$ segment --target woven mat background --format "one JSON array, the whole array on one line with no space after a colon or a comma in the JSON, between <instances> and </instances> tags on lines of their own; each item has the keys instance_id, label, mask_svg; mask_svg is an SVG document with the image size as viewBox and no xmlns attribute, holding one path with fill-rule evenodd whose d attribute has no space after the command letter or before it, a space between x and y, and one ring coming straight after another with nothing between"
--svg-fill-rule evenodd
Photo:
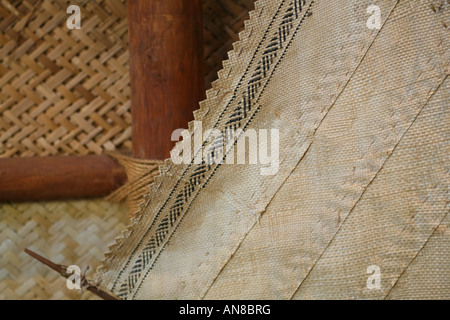
<instances>
[{"instance_id":1,"label":"woven mat background","mask_svg":"<svg viewBox=\"0 0 450 320\"><path fill-rule=\"evenodd\" d=\"M103 286L126 299L373 299L423 297L445 299L450 297L448 273L444 271L450 264L448 246L439 247L445 241L450 200L448 194L450 153L448 141L450 40L448 33L450 3L438 1L380 0L380 31L367 28L367 10L374 0L330 1L301 1L262 0L230 58L215 90L194 114L203 124L203 134L212 128L224 133L231 127L249 130L278 129L280 134L270 147L277 145L277 174L267 177L260 169L268 169L261 161L255 165L196 165L192 155L190 164L165 164L154 188L149 191L150 200L137 215L137 219L114 245L96 276ZM379 287L368 285L370 269L379 269ZM217 140L210 139L204 149L210 157L216 157ZM219 160L227 160L236 150L224 148ZM191 125L190 134L198 129ZM248 149L246 159L254 152Z\"/></svg>"},{"instance_id":2,"label":"woven mat background","mask_svg":"<svg viewBox=\"0 0 450 320\"><path fill-rule=\"evenodd\" d=\"M96 267L108 245L128 223L127 208L101 200L95 201L74 201L4 205L0 206L0 299L84 299L97 298L87 291L82 296L78 290L72 291L66 288L64 280L55 272L37 262L23 252L24 248L30 248L57 263L67 265L75 264L83 267L89 265L92 273Z\"/></svg>"},{"instance_id":3,"label":"woven mat background","mask_svg":"<svg viewBox=\"0 0 450 320\"><path fill-rule=\"evenodd\" d=\"M89 1L70 1L82 8L82 29L68 32L65 26L67 1L57 0L36 0L16 1L0 1L0 158L29 156L101 154L106 150L131 149L127 29L125 1L119 0ZM61 264L77 264L81 267L87 265L96 268L109 244L128 223L128 211L126 207L99 200L75 201L0 205L0 299L95 299L90 293L80 294L65 288L65 282L54 272L39 264L22 252L27 247ZM217 77L217 73L248 17L248 11L253 8L254 0L204 0L204 32L206 69L205 82L207 89Z\"/></svg>"}]
</instances>

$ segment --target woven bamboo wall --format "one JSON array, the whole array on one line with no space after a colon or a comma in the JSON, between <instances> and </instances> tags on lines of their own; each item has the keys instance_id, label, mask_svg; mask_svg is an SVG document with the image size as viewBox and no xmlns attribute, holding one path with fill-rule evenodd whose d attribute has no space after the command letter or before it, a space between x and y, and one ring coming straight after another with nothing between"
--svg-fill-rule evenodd
<instances>
[{"instance_id":1,"label":"woven bamboo wall","mask_svg":"<svg viewBox=\"0 0 450 320\"><path fill-rule=\"evenodd\" d=\"M82 12L82 29L69 31L66 27L68 1L57 0L0 1L0 158L9 157L39 156L68 154L72 155L99 154L106 150L131 149L130 116L126 3L121 0L76 0L69 3L80 5ZM108 245L129 221L127 208L100 200L74 201L0 205L0 299L94 299L90 293L81 294L67 289L58 275L39 264L22 252L26 246L59 263L96 267ZM205 79L206 87L214 80L245 21L248 17L248 11L253 8L254 0L204 0L204 39L206 71Z\"/></svg>"}]
</instances>

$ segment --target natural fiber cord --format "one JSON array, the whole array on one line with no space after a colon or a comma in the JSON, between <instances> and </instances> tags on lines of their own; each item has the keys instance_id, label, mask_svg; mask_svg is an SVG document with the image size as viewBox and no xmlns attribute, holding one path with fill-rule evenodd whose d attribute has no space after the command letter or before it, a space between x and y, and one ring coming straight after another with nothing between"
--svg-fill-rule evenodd
<instances>
[{"instance_id":1,"label":"natural fiber cord","mask_svg":"<svg viewBox=\"0 0 450 320\"><path fill-rule=\"evenodd\" d=\"M101 154L105 152L117 150L131 150L131 115L128 43L128 24L125 0L79 0L70 2L80 6L82 13L82 29L69 31L66 26L68 1L63 0L5 0L0 3L0 157ZM254 0L203 0L204 45L206 70L205 84L208 89L222 66L222 62L248 17L248 10L252 8Z\"/></svg>"}]
</instances>

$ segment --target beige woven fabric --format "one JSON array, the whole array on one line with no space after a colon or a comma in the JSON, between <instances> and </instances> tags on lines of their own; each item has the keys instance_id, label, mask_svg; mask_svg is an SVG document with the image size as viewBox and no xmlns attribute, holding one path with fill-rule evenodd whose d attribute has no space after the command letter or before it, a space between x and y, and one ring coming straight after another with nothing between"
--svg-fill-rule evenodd
<instances>
[{"instance_id":1,"label":"beige woven fabric","mask_svg":"<svg viewBox=\"0 0 450 320\"><path fill-rule=\"evenodd\" d=\"M169 160L153 184L139 215L111 248L97 276L105 287L125 299L241 299L278 299L331 298L335 299L432 298L449 298L449 274L445 269L449 261L447 224L448 220L449 147L448 114L450 95L448 78L450 58L448 28L450 4L437 1L376 1L381 10L380 30L369 30L367 9L374 1L262 1L257 2L246 27L208 96L195 116L205 130L213 127L223 130L231 123L247 129L280 129L280 168L275 176L260 176L261 165L175 165ZM369 266L378 266L381 271L381 287L370 290L367 284ZM246 109L239 119L234 118L237 111ZM434 287L428 285L427 279L432 279Z\"/></svg>"},{"instance_id":2,"label":"beige woven fabric","mask_svg":"<svg viewBox=\"0 0 450 320\"><path fill-rule=\"evenodd\" d=\"M128 65L128 33L125 0L79 1L72 3L80 6L81 14L81 30L68 30L66 26L68 2L63 0L27 0L25 1L1 1L0 8L0 157L25 156L44 156L62 154L82 155L89 154L100 154L105 150L113 150L117 148L131 148L131 118L129 97L130 93Z\"/></svg>"},{"instance_id":3,"label":"beige woven fabric","mask_svg":"<svg viewBox=\"0 0 450 320\"><path fill-rule=\"evenodd\" d=\"M273 297L287 299L295 294L294 298L382 298L417 252L448 210L447 200L448 178L444 164L448 161L448 120L449 90L442 80L448 73L448 55L435 54L446 40L445 32L430 32L428 27L416 28L416 20L439 30L441 22L428 7L405 2L398 4L339 98L315 135L315 140L305 157L277 194L261 219L261 224L250 233L208 291L207 298L230 297L246 298L258 296L265 298ZM372 265L379 265L383 278L383 290L368 291L365 286L368 276L365 270ZM419 125L418 115L432 108L426 104L432 97L438 109L429 111L434 122ZM380 182L386 170L390 170L391 179ZM443 284L450 279L443 274L441 280ZM375 183L380 190L373 195L373 189ZM264 281L275 274L276 281ZM230 285L238 280L242 285L238 287ZM449 296L448 289L440 292L445 297ZM410 147L405 151L401 149L408 142ZM431 203L422 203L428 196Z\"/></svg>"}]
</instances>

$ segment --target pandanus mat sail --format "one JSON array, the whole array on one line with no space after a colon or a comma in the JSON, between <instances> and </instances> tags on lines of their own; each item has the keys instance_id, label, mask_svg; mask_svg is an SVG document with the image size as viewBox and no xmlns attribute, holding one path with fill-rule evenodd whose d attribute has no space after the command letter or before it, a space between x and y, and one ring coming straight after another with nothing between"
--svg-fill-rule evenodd
<instances>
[{"instance_id":1,"label":"pandanus mat sail","mask_svg":"<svg viewBox=\"0 0 450 320\"><path fill-rule=\"evenodd\" d=\"M450 121L449 32L450 4L445 1L377 1L378 17L371 17L372 0L343 1L259 0L246 26L207 97L195 114L195 121L201 122L203 161L197 162L199 149L193 150L189 163L176 164L171 160L166 161L130 227L117 239L97 273L101 285L123 299L216 299L393 298L450 298L450 244L448 191L450 154L448 125ZM254 164L227 164L225 159L231 150L213 147L231 139L243 139L249 130L278 132L278 167L272 174L261 174L268 165L259 161ZM371 27L369 19L380 19L379 27ZM199 127L192 122L189 129L192 136ZM246 160L253 155L249 147ZM378 273L380 279L371 280Z\"/></svg>"}]
</instances>

